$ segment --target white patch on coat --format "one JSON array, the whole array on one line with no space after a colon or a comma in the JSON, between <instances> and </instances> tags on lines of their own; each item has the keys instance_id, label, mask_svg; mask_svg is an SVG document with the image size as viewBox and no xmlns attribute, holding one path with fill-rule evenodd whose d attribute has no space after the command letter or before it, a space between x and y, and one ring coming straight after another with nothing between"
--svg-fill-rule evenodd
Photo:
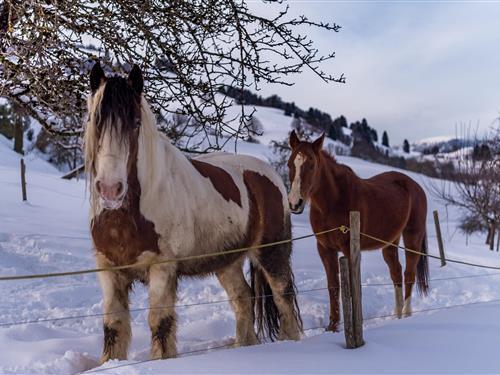
<instances>
[{"instance_id":1,"label":"white patch on coat","mask_svg":"<svg viewBox=\"0 0 500 375\"><path fill-rule=\"evenodd\" d=\"M299 153L296 156L294 160L295 171L295 175L291 185L290 194L289 192L288 199L290 205L294 206L298 205L300 199L302 199L301 192L301 168L304 163L306 159L305 156Z\"/></svg>"}]
</instances>

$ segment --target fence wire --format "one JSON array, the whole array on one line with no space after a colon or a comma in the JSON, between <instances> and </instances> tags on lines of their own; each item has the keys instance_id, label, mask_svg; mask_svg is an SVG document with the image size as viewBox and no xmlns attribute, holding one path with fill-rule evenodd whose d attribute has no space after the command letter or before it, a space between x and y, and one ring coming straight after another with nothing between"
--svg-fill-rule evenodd
<instances>
[{"instance_id":1,"label":"fence wire","mask_svg":"<svg viewBox=\"0 0 500 375\"><path fill-rule=\"evenodd\" d=\"M431 308L422 309L413 311L412 314L417 314L427 312L442 310L446 310L456 308L489 303L500 302L500 299L491 299L493 300L482 301L478 301L467 303ZM194 354L207 353L213 350L232 348L239 343L229 343L227 344L213 346L208 348L192 350L178 353L176 357L186 357ZM120 368L158 361L161 359L148 359L137 361L131 363L121 364L114 366L101 369L88 370L86 373L95 373L104 372ZM363 319L363 321L367 321L392 317L396 317L398 314L388 314L384 315L376 316ZM322 325L320 326L312 327L302 330L305 332L320 329L326 329L326 326ZM343 326L343 321L338 324Z\"/></svg>"}]
</instances>

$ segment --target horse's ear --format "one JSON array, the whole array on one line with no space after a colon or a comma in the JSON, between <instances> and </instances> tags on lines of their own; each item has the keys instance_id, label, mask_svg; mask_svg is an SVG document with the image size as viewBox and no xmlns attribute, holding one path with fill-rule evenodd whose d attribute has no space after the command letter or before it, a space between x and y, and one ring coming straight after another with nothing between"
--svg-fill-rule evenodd
<instances>
[{"instance_id":1,"label":"horse's ear","mask_svg":"<svg viewBox=\"0 0 500 375\"><path fill-rule=\"evenodd\" d=\"M97 61L92 68L91 72L90 73L90 84L92 93L95 93L105 79L106 78L103 69L102 69L99 61Z\"/></svg>"},{"instance_id":2,"label":"horse's ear","mask_svg":"<svg viewBox=\"0 0 500 375\"><path fill-rule=\"evenodd\" d=\"M139 66L135 64L134 65L132 69L129 74L128 78L129 82L138 95L142 94L144 82L142 72Z\"/></svg>"},{"instance_id":3,"label":"horse's ear","mask_svg":"<svg viewBox=\"0 0 500 375\"><path fill-rule=\"evenodd\" d=\"M296 130L293 130L290 135L289 142L289 144L292 150L296 148L300 142L300 140L297 135L295 131Z\"/></svg>"},{"instance_id":4,"label":"horse's ear","mask_svg":"<svg viewBox=\"0 0 500 375\"><path fill-rule=\"evenodd\" d=\"M324 137L325 139L325 133L323 133L320 137L313 142L313 149L316 154L319 154L323 147Z\"/></svg>"}]
</instances>

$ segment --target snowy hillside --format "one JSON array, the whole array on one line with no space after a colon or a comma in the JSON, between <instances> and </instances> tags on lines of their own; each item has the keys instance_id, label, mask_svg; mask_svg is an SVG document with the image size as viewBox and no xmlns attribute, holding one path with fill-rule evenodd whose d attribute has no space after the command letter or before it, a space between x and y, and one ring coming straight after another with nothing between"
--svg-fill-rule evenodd
<instances>
[{"instance_id":1,"label":"snowy hillside","mask_svg":"<svg viewBox=\"0 0 500 375\"><path fill-rule=\"evenodd\" d=\"M479 304L460 308L426 311L404 320L377 317L392 314L394 295L387 267L378 251L363 254L362 267L363 299L367 344L361 349L345 350L343 333L324 333L322 327L328 324L328 300L325 275L313 238L294 243L293 267L299 292L299 302L305 329L303 341L271 344L238 349L223 349L203 354L203 349L229 344L234 336L235 326L233 314L227 302L189 306L194 304L225 300L227 296L214 278L183 280L179 288L178 315L178 349L180 353L193 352L177 359L135 364L148 359L150 331L147 322L147 290L138 283L131 298L133 338L128 362L111 361L97 370L109 374L204 372L218 373L251 372L494 372L499 370L496 351L500 343L500 303ZM102 298L96 275L89 275L25 281L5 281L0 283L0 373L59 373L70 374L94 369L100 356L102 341ZM87 221L88 201L85 191L85 181L68 181L60 179L60 173L45 162L33 157L27 156L28 203L21 202L19 179L19 156L13 153L8 142L0 137L0 276L86 269L94 266ZM453 264L440 268L439 261L430 261L431 292L427 298L415 297L413 307L417 311L482 301L500 300L500 273ZM440 210L447 257L500 266L500 255L487 250L482 237L469 237L469 246L456 228L458 213L451 208L447 211L429 196L428 228L430 253L437 254L431 210ZM271 140L283 140L290 129L291 118L283 116L281 110L258 108L256 115L263 124L264 132L259 144L241 143L237 152L255 155L264 159L272 154L267 145ZM386 171L391 168L340 155L338 161L347 164L363 178ZM307 209L302 215L293 217L293 236L311 234ZM12 323L75 316L71 319L23 324ZM407 173L424 187L430 180L420 175Z\"/></svg>"}]
</instances>

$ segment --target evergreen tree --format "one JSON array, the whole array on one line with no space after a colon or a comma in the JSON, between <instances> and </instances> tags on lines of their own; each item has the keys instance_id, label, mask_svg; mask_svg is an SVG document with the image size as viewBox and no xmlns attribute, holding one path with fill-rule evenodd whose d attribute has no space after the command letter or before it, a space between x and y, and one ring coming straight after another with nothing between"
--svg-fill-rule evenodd
<instances>
[{"instance_id":1,"label":"evergreen tree","mask_svg":"<svg viewBox=\"0 0 500 375\"><path fill-rule=\"evenodd\" d=\"M292 116L292 105L289 103L285 103L284 115L287 116Z\"/></svg>"},{"instance_id":2,"label":"evergreen tree","mask_svg":"<svg viewBox=\"0 0 500 375\"><path fill-rule=\"evenodd\" d=\"M345 116L341 115L340 117L336 118L333 122L336 126L340 127L344 127L347 128L348 126L347 120Z\"/></svg>"},{"instance_id":3,"label":"evergreen tree","mask_svg":"<svg viewBox=\"0 0 500 375\"><path fill-rule=\"evenodd\" d=\"M407 139L405 139L403 143L403 150L405 153L409 153L410 151L410 147L409 143Z\"/></svg>"},{"instance_id":4,"label":"evergreen tree","mask_svg":"<svg viewBox=\"0 0 500 375\"><path fill-rule=\"evenodd\" d=\"M389 140L388 135L386 131L384 131L382 137L382 145L387 147L391 147L389 145Z\"/></svg>"}]
</instances>

